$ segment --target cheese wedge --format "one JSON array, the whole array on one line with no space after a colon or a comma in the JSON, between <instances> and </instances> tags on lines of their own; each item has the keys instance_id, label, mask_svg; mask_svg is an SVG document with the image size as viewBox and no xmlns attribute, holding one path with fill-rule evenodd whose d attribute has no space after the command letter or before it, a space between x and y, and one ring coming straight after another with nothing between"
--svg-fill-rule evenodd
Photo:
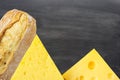
<instances>
[{"instance_id":1,"label":"cheese wedge","mask_svg":"<svg viewBox=\"0 0 120 80\"><path fill-rule=\"evenodd\" d=\"M44 47L38 36L36 35L31 45L27 51L19 65L11 79L12 80L63 80L63 79L62 75L61 75L53 61Z\"/></svg>"},{"instance_id":2,"label":"cheese wedge","mask_svg":"<svg viewBox=\"0 0 120 80\"><path fill-rule=\"evenodd\" d=\"M119 78L117 76L107 64L103 59L94 48L92 51L91 51L77 63L71 68L63 74L64 79L67 80L119 80Z\"/></svg>"}]
</instances>

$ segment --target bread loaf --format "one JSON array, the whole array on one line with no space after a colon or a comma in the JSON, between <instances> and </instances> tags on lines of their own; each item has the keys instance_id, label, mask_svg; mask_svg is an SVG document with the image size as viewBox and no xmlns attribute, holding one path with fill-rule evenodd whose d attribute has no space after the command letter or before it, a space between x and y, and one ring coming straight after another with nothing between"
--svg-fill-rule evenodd
<instances>
[{"instance_id":1,"label":"bread loaf","mask_svg":"<svg viewBox=\"0 0 120 80\"><path fill-rule=\"evenodd\" d=\"M8 11L2 18L0 21L0 80L10 80L11 77L18 65L21 59L25 53L27 49L28 49L32 41L36 34L36 23L35 19L28 14L28 13L15 9Z\"/></svg>"}]
</instances>

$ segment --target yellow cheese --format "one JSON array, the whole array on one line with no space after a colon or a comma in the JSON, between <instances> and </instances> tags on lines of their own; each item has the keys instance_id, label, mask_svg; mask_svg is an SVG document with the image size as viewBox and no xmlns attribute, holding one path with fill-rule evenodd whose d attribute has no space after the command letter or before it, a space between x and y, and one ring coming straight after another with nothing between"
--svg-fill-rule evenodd
<instances>
[{"instance_id":1,"label":"yellow cheese","mask_svg":"<svg viewBox=\"0 0 120 80\"><path fill-rule=\"evenodd\" d=\"M36 34L36 36L33 41L31 45L27 51L19 65L11 79L12 80L63 80L63 77L62 76L55 65L53 61L44 47L38 36Z\"/></svg>"},{"instance_id":2,"label":"yellow cheese","mask_svg":"<svg viewBox=\"0 0 120 80\"><path fill-rule=\"evenodd\" d=\"M67 80L119 80L119 78L117 76L111 69L107 64L97 52L94 48L91 52L90 52L83 58L71 68L63 74L64 79Z\"/></svg>"}]
</instances>

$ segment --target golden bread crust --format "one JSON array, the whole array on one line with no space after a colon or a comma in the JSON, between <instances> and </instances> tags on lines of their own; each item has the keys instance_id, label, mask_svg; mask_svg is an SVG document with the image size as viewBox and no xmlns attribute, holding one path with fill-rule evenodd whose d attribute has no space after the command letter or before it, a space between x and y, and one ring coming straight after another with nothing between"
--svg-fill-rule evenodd
<instances>
[{"instance_id":1,"label":"golden bread crust","mask_svg":"<svg viewBox=\"0 0 120 80\"><path fill-rule=\"evenodd\" d=\"M29 47L32 41L36 34L36 23L35 19L25 12L15 9L8 11L2 18L0 21L0 51L4 51L2 52L0 52L1 57L0 60L2 61L6 61L5 67L1 61L0 63L0 80L10 80L10 79L17 67L21 59L26 51ZM10 54L4 59L5 55L9 50ZM13 41L13 44L11 43L10 42L11 39ZM5 68L1 68L2 65ZM11 37L9 39L9 36L13 36ZM10 39L9 41L6 40ZM16 31L17 30L19 31Z\"/></svg>"}]
</instances>

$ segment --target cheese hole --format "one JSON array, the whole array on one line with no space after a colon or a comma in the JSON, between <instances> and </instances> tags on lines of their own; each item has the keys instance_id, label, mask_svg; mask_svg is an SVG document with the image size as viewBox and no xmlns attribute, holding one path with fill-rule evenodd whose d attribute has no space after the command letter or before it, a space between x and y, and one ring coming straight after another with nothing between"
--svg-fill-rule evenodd
<instances>
[{"instance_id":1,"label":"cheese hole","mask_svg":"<svg viewBox=\"0 0 120 80\"><path fill-rule=\"evenodd\" d=\"M24 75L26 75L26 72L24 72Z\"/></svg>"},{"instance_id":2,"label":"cheese hole","mask_svg":"<svg viewBox=\"0 0 120 80\"><path fill-rule=\"evenodd\" d=\"M65 77L64 80L67 80Z\"/></svg>"},{"instance_id":3,"label":"cheese hole","mask_svg":"<svg viewBox=\"0 0 120 80\"><path fill-rule=\"evenodd\" d=\"M88 68L91 70L95 68L95 62L91 61L88 63Z\"/></svg>"},{"instance_id":4,"label":"cheese hole","mask_svg":"<svg viewBox=\"0 0 120 80\"><path fill-rule=\"evenodd\" d=\"M80 80L84 80L84 76L80 76L79 79Z\"/></svg>"},{"instance_id":5,"label":"cheese hole","mask_svg":"<svg viewBox=\"0 0 120 80\"><path fill-rule=\"evenodd\" d=\"M111 73L108 73L108 77L109 79L113 79L114 77L115 76Z\"/></svg>"}]
</instances>

